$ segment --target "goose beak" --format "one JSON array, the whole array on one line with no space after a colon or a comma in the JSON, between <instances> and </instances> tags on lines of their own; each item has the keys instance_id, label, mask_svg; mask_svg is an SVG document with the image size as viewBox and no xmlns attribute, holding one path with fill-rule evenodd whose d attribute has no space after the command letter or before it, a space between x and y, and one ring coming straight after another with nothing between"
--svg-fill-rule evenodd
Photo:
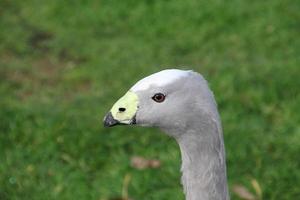
<instances>
[{"instance_id":1,"label":"goose beak","mask_svg":"<svg viewBox=\"0 0 300 200\"><path fill-rule=\"evenodd\" d=\"M104 127L110 127L118 125L124 125L129 124L127 125L131 124L130 125L136 124L136 120L135 116L133 117L129 123L123 123L115 119L114 118L112 114L111 113L110 111L107 115L106 113L106 116L105 116L103 121Z\"/></svg>"},{"instance_id":2,"label":"goose beak","mask_svg":"<svg viewBox=\"0 0 300 200\"><path fill-rule=\"evenodd\" d=\"M114 118L111 113L110 111L104 118L104 121L103 122L105 127L111 127L119 124L119 121L114 119Z\"/></svg>"},{"instance_id":3,"label":"goose beak","mask_svg":"<svg viewBox=\"0 0 300 200\"><path fill-rule=\"evenodd\" d=\"M110 127L121 124L124 125L136 124L136 115L138 108L138 97L134 92L130 91L129 90L126 94L115 103L110 111L104 118L104 126L106 127Z\"/></svg>"}]
</instances>

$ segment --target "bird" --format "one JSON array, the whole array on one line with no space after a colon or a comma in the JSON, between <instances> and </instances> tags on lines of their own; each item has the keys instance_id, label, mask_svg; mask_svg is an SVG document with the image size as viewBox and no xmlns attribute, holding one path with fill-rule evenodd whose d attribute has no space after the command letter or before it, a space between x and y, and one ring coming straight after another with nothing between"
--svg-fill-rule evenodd
<instances>
[{"instance_id":1,"label":"bird","mask_svg":"<svg viewBox=\"0 0 300 200\"><path fill-rule=\"evenodd\" d=\"M225 152L222 125L214 96L205 79L200 73L191 70L171 69L166 69L148 76L140 80L129 89L124 96L119 99L105 116L103 121L105 127L112 127L116 125L135 125L147 127L156 127L175 139L179 146L181 155L181 180L186 200L230 200L229 195L227 182Z\"/></svg>"}]
</instances>

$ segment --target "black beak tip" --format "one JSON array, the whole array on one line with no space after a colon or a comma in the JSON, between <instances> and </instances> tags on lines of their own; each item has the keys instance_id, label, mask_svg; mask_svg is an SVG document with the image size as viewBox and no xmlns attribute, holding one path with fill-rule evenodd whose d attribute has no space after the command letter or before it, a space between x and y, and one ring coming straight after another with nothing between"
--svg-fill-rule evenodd
<instances>
[{"instance_id":1,"label":"black beak tip","mask_svg":"<svg viewBox=\"0 0 300 200\"><path fill-rule=\"evenodd\" d=\"M111 127L116 125L119 124L119 121L115 120L112 115L110 111L104 118L103 124L104 122L104 127Z\"/></svg>"}]
</instances>

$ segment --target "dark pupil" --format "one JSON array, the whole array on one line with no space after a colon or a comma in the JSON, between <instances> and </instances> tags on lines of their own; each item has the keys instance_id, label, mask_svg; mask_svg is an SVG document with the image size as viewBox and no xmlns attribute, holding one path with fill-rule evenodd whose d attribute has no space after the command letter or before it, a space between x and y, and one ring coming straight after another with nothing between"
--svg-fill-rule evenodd
<instances>
[{"instance_id":1,"label":"dark pupil","mask_svg":"<svg viewBox=\"0 0 300 200\"><path fill-rule=\"evenodd\" d=\"M163 95L156 95L156 100L160 101L160 99L161 101L163 97L161 96Z\"/></svg>"},{"instance_id":2,"label":"dark pupil","mask_svg":"<svg viewBox=\"0 0 300 200\"><path fill-rule=\"evenodd\" d=\"M165 97L163 94L155 94L153 98L156 102L163 102Z\"/></svg>"}]
</instances>

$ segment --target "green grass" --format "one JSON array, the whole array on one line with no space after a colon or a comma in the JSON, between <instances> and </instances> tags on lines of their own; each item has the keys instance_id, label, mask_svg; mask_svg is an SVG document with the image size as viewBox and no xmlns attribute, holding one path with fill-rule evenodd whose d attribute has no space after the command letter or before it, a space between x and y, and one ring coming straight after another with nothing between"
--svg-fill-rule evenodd
<instances>
[{"instance_id":1,"label":"green grass","mask_svg":"<svg viewBox=\"0 0 300 200\"><path fill-rule=\"evenodd\" d=\"M254 193L250 182L253 178L260 184L264 200L289 200L299 198L300 194L300 94L300 3L294 0L240 1L213 0L209 1L190 0L182 1L177 0L159 1L153 0L129 1L57 1L42 2L37 0L19 1L1 0L0 5L0 189L0 199L84 199L107 200L121 196L125 176L131 176L128 188L129 196L133 199L167 199L178 200L184 198L180 183L180 153L175 141L155 129L126 127L107 129L102 128L102 118L116 100L125 93L127 89L139 79L154 72L171 67L190 69L200 72L208 79L217 99L224 129L227 157L228 179L230 188L240 183ZM136 170L130 166L130 158L135 155L159 159L163 165L157 169ZM239 199L233 192L232 199Z\"/></svg>"}]
</instances>

